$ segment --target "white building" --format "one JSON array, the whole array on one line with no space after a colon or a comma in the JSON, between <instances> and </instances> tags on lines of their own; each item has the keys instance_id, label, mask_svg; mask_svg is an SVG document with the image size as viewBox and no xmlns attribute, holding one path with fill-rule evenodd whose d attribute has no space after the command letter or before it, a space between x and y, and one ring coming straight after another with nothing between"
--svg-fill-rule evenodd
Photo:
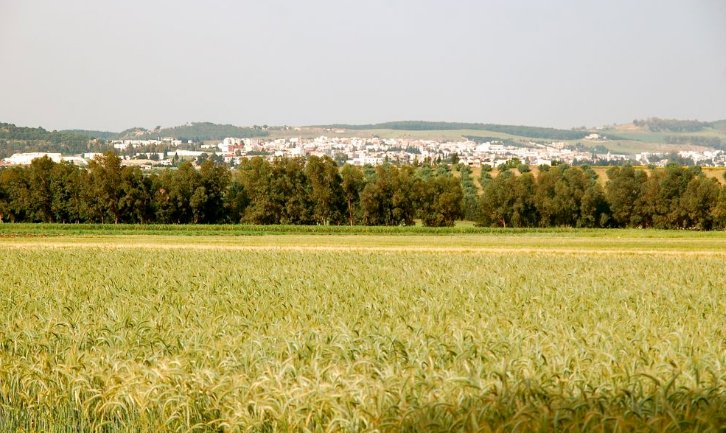
<instances>
[{"instance_id":1,"label":"white building","mask_svg":"<svg viewBox=\"0 0 726 433\"><path fill-rule=\"evenodd\" d=\"M3 160L12 165L30 165L33 159L41 158L46 156L55 162L61 162L63 159L60 153L31 152L33 153L17 153Z\"/></svg>"}]
</instances>

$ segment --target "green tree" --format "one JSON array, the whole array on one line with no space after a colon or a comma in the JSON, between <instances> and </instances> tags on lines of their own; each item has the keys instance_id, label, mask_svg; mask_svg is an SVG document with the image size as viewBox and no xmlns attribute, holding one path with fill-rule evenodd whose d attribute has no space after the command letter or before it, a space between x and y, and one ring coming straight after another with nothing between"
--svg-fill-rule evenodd
<instances>
[{"instance_id":1,"label":"green tree","mask_svg":"<svg viewBox=\"0 0 726 433\"><path fill-rule=\"evenodd\" d=\"M460 182L463 194L463 219L471 221L477 221L480 219L479 212L479 202L478 191L473 179L471 168L464 164L459 164Z\"/></svg>"},{"instance_id":2,"label":"green tree","mask_svg":"<svg viewBox=\"0 0 726 433\"><path fill-rule=\"evenodd\" d=\"M119 200L121 192L122 174L121 160L114 152L107 152L102 155L97 157L88 164L89 179L88 177L89 184L85 191L85 195L84 199L88 204L92 220L99 221L103 223L109 220L117 224L120 220L121 214L119 206Z\"/></svg>"},{"instance_id":3,"label":"green tree","mask_svg":"<svg viewBox=\"0 0 726 433\"><path fill-rule=\"evenodd\" d=\"M543 227L564 226L577 227L587 223L587 219L582 219L582 201L587 189L591 187L594 180L577 167L571 167L565 164L560 164L540 173L537 179L537 185L534 199L540 221L539 225Z\"/></svg>"},{"instance_id":4,"label":"green tree","mask_svg":"<svg viewBox=\"0 0 726 433\"><path fill-rule=\"evenodd\" d=\"M143 175L142 171L137 167L124 167L121 174L121 191L119 201L119 211L121 215L121 221L128 223L147 223L154 218L154 199L153 183L152 179Z\"/></svg>"},{"instance_id":5,"label":"green tree","mask_svg":"<svg viewBox=\"0 0 726 433\"><path fill-rule=\"evenodd\" d=\"M224 199L224 205L227 221L234 223L240 223L244 217L245 210L250 203L250 200L244 187L239 171L235 170L230 173L230 182L229 186L225 192Z\"/></svg>"},{"instance_id":6,"label":"green tree","mask_svg":"<svg viewBox=\"0 0 726 433\"><path fill-rule=\"evenodd\" d=\"M356 217L355 217L358 213L360 205L360 195L366 183L363 172L358 168L348 164L343 166L341 173L341 184L346 202L348 221L351 226L357 222Z\"/></svg>"},{"instance_id":7,"label":"green tree","mask_svg":"<svg viewBox=\"0 0 726 433\"><path fill-rule=\"evenodd\" d=\"M413 167L404 167L400 168L387 164L376 167L375 171L376 175L374 181L368 182L361 193L361 206L363 214L363 222L367 225L412 225L414 221L416 196L415 178L412 172Z\"/></svg>"},{"instance_id":8,"label":"green tree","mask_svg":"<svg viewBox=\"0 0 726 433\"><path fill-rule=\"evenodd\" d=\"M87 172L67 162L63 162L54 165L51 175L51 183L52 199L51 208L53 215L53 219L58 222L68 223L69 222L79 222L85 218L83 195L83 189L87 182Z\"/></svg>"},{"instance_id":9,"label":"green tree","mask_svg":"<svg viewBox=\"0 0 726 433\"><path fill-rule=\"evenodd\" d=\"M222 223L225 219L225 197L226 191L229 185L231 176L228 167L221 163L208 160L202 163L199 172L200 176L199 180L200 184L196 186L192 199L190 203L193 209L196 221L206 223Z\"/></svg>"},{"instance_id":10,"label":"green tree","mask_svg":"<svg viewBox=\"0 0 726 433\"><path fill-rule=\"evenodd\" d=\"M723 185L720 189L719 195L716 204L712 210L712 214L714 223L714 229L726 229L726 185Z\"/></svg>"},{"instance_id":11,"label":"green tree","mask_svg":"<svg viewBox=\"0 0 726 433\"><path fill-rule=\"evenodd\" d=\"M687 228L694 228L700 230L710 230L718 225L715 209L717 209L718 205L719 196L721 188L717 180L712 178L707 178L702 175L693 178L688 184L683 194L680 199L681 212L685 215L685 220L683 226Z\"/></svg>"},{"instance_id":12,"label":"green tree","mask_svg":"<svg viewBox=\"0 0 726 433\"><path fill-rule=\"evenodd\" d=\"M536 226L538 217L534 200L536 185L534 177L530 172L518 177L512 172L508 170L500 173L497 177L493 178L484 185L481 200L481 207L479 223L484 226L518 227Z\"/></svg>"},{"instance_id":13,"label":"green tree","mask_svg":"<svg viewBox=\"0 0 726 433\"><path fill-rule=\"evenodd\" d=\"M643 223L643 216L639 205L644 184L648 179L647 174L641 170L636 170L629 164L619 167L611 167L607 172L608 180L605 188L606 198L611 210L613 220L616 225L621 226L637 227Z\"/></svg>"},{"instance_id":14,"label":"green tree","mask_svg":"<svg viewBox=\"0 0 726 433\"><path fill-rule=\"evenodd\" d=\"M426 181L417 182L419 189L417 200L418 200L418 213L424 225L434 227L453 226L456 220L463 218L463 192L459 180L450 175L438 175Z\"/></svg>"},{"instance_id":15,"label":"green tree","mask_svg":"<svg viewBox=\"0 0 726 433\"><path fill-rule=\"evenodd\" d=\"M272 165L266 160L260 157L254 157L250 159L243 158L238 168L240 186L244 191L249 201L249 205L245 206L242 221L254 224L277 224L281 221L282 207L278 200L276 200L272 185L273 175Z\"/></svg>"},{"instance_id":16,"label":"green tree","mask_svg":"<svg viewBox=\"0 0 726 433\"><path fill-rule=\"evenodd\" d=\"M28 221L30 217L31 191L30 183L25 169L21 167L11 167L11 168L0 171L0 178L6 198L3 207L3 212L6 218L11 222L15 222Z\"/></svg>"},{"instance_id":17,"label":"green tree","mask_svg":"<svg viewBox=\"0 0 726 433\"><path fill-rule=\"evenodd\" d=\"M29 211L31 221L48 222L54 222L53 205L53 193L52 186L53 178L52 173L56 163L46 156L33 160L27 169L30 191L30 206Z\"/></svg>"},{"instance_id":18,"label":"green tree","mask_svg":"<svg viewBox=\"0 0 726 433\"><path fill-rule=\"evenodd\" d=\"M313 218L319 224L325 225L342 223L345 219L346 200L342 185L342 179L335 161L326 156L322 158L315 156L311 156L308 160L305 166L305 174L310 185L310 197L313 203Z\"/></svg>"}]
</instances>

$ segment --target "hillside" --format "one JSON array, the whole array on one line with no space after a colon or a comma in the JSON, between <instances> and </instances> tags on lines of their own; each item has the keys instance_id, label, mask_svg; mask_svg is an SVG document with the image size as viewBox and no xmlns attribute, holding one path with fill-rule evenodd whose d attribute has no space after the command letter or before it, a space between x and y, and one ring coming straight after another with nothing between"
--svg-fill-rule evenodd
<instances>
[{"instance_id":1,"label":"hillside","mask_svg":"<svg viewBox=\"0 0 726 433\"><path fill-rule=\"evenodd\" d=\"M726 150L726 120L707 122L652 118L644 120L636 120L630 124L614 125L600 131L602 134L621 141L641 142L645 146L654 144L690 147L711 148L715 149Z\"/></svg>"},{"instance_id":2,"label":"hillside","mask_svg":"<svg viewBox=\"0 0 726 433\"><path fill-rule=\"evenodd\" d=\"M236 137L240 138L253 137L263 137L268 135L267 130L260 127L242 127L226 124L216 124L208 122L194 122L184 125L164 128L158 127L152 130L136 127L121 132L114 138L123 139L152 139L162 137L171 137L184 140L204 141L207 140L219 140L229 137Z\"/></svg>"},{"instance_id":3,"label":"hillside","mask_svg":"<svg viewBox=\"0 0 726 433\"><path fill-rule=\"evenodd\" d=\"M560 140L574 140L581 139L588 135L588 132L583 130L566 130L550 128L515 125L506 125L475 123L445 122L411 121L397 121L376 124L358 125L337 124L317 126L321 128L340 129L367 130L388 129L402 131L444 131L465 130L486 131L497 132L521 137Z\"/></svg>"},{"instance_id":4,"label":"hillside","mask_svg":"<svg viewBox=\"0 0 726 433\"><path fill-rule=\"evenodd\" d=\"M651 118L643 120L636 120L630 123L594 129L560 129L543 127L478 123L411 121L401 121L359 125L349 124L333 124L294 128L286 127L244 127L206 122L195 122L180 126L149 129L137 127L118 132L79 129L58 131L49 131L41 127L21 127L8 123L0 123L0 159L19 152L43 151L70 154L92 151L102 151L108 148L106 141L116 139L156 139L162 137L171 137L184 140L203 141L221 140L226 137L303 137L307 138L319 136L402 138L445 141L469 139L477 142L496 141L515 146L530 146L534 143L546 144L556 142L578 149L588 149L596 153L616 153L633 154L643 152L658 152L667 153L687 150L726 149L726 120L707 122L688 120ZM598 134L596 139L590 134Z\"/></svg>"},{"instance_id":5,"label":"hillside","mask_svg":"<svg viewBox=\"0 0 726 433\"><path fill-rule=\"evenodd\" d=\"M14 153L35 152L58 152L66 154L73 154L91 151L101 151L106 149L105 143L90 139L88 135L71 131L49 131L41 127L21 127L8 123L0 123L0 159L10 156Z\"/></svg>"},{"instance_id":6,"label":"hillside","mask_svg":"<svg viewBox=\"0 0 726 433\"><path fill-rule=\"evenodd\" d=\"M161 137L171 137L184 140L202 141L209 140L220 140L226 137L264 137L269 135L267 128L257 127L244 127L206 122L196 122L190 124L166 128L158 127L152 130L139 127L131 128L121 132L76 129L57 131L49 131L41 127L23 127L8 123L0 123L0 159L6 158L15 153L36 152L59 152L65 154L77 154L87 152L98 152L110 149L109 140L122 139L155 139Z\"/></svg>"},{"instance_id":7,"label":"hillside","mask_svg":"<svg viewBox=\"0 0 726 433\"><path fill-rule=\"evenodd\" d=\"M60 131L64 133L77 135L84 136L90 139L109 140L116 139L119 135L119 133L106 131L92 130L73 129L71 130L66 130Z\"/></svg>"},{"instance_id":8,"label":"hillside","mask_svg":"<svg viewBox=\"0 0 726 433\"><path fill-rule=\"evenodd\" d=\"M303 132L310 134L376 136L383 138L404 137L415 139L426 139L445 140L468 139L479 142L497 140L509 145L527 145L533 143L563 142L567 145L579 148L589 148L598 153L607 152L631 154L642 152L675 152L683 150L726 149L726 120L707 122L684 120L651 118L626 124L609 126L605 128L581 129L568 130L540 127L475 123L408 121L358 125L340 124L322 125L305 128ZM592 134L596 134L600 137L594 139L588 138Z\"/></svg>"}]
</instances>

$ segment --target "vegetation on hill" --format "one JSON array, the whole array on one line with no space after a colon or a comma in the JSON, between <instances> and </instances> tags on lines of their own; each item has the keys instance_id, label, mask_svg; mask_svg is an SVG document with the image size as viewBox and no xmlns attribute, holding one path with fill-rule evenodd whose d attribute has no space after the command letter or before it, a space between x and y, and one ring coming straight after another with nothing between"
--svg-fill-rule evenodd
<instances>
[{"instance_id":1,"label":"vegetation on hill","mask_svg":"<svg viewBox=\"0 0 726 433\"><path fill-rule=\"evenodd\" d=\"M642 120L634 120L633 123L635 126L644 127L654 132L696 132L713 126L714 122L705 122L694 120L662 119L656 117Z\"/></svg>"},{"instance_id":2,"label":"vegetation on hill","mask_svg":"<svg viewBox=\"0 0 726 433\"><path fill-rule=\"evenodd\" d=\"M120 134L116 132L104 131L92 130L73 129L69 130L64 130L60 132L66 133L84 136L90 139L111 140L116 139Z\"/></svg>"},{"instance_id":3,"label":"vegetation on hill","mask_svg":"<svg viewBox=\"0 0 726 433\"><path fill-rule=\"evenodd\" d=\"M581 139L588 135L589 132L580 130L567 130L539 127L474 123L444 122L414 121L397 121L374 124L356 125L342 124L324 125L318 127L329 128L334 128L356 130L381 129L402 130L412 130L416 131L423 130L473 130L490 131L531 138L559 140L572 140Z\"/></svg>"},{"instance_id":4,"label":"vegetation on hill","mask_svg":"<svg viewBox=\"0 0 726 433\"><path fill-rule=\"evenodd\" d=\"M0 159L10 156L14 153L33 152L58 152L66 154L72 154L90 151L101 151L106 149L105 143L91 140L86 135L70 131L49 131L41 127L34 128L30 127L19 127L13 124L5 123L0 123Z\"/></svg>"},{"instance_id":5,"label":"vegetation on hill","mask_svg":"<svg viewBox=\"0 0 726 433\"><path fill-rule=\"evenodd\" d=\"M689 144L709 147L726 150L726 144L720 137L712 136L683 135L682 135L669 135L664 137L664 142L668 144Z\"/></svg>"},{"instance_id":6,"label":"vegetation on hill","mask_svg":"<svg viewBox=\"0 0 726 433\"><path fill-rule=\"evenodd\" d=\"M155 139L161 137L172 137L177 139L198 141L211 140L219 140L229 137L245 138L248 137L263 137L268 135L267 129L260 127L242 127L226 124L216 124L208 122L194 122L189 124L166 128L158 127L152 130L148 130L143 128L132 128L118 134L118 138L133 139Z\"/></svg>"}]
</instances>

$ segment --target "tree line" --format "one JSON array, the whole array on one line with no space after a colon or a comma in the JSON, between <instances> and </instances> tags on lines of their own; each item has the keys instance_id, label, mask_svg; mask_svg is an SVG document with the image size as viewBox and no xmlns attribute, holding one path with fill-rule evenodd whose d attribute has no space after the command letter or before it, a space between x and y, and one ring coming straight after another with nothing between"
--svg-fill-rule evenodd
<instances>
[{"instance_id":1,"label":"tree line","mask_svg":"<svg viewBox=\"0 0 726 433\"><path fill-rule=\"evenodd\" d=\"M655 117L641 120L637 119L633 121L633 125L641 127L647 127L650 131L657 132L696 132L713 126L713 122L703 122L696 120L663 119Z\"/></svg>"},{"instance_id":2,"label":"tree line","mask_svg":"<svg viewBox=\"0 0 726 433\"><path fill-rule=\"evenodd\" d=\"M609 168L607 172L608 180L604 187L599 183L597 174L589 167L572 167L561 164L553 167L541 166L539 176L527 173L517 176L510 170L504 171L495 177L483 170L480 224L488 226L529 227L548 227L557 226L580 227L640 227L645 228L709 230L726 228L726 186L721 186L716 179L706 177L699 167L686 167L676 164L670 164L663 169L647 171L637 169L630 165Z\"/></svg>"},{"instance_id":3,"label":"tree line","mask_svg":"<svg viewBox=\"0 0 726 433\"><path fill-rule=\"evenodd\" d=\"M146 174L137 167L122 166L120 156L109 152L90 162L88 168L81 168L65 162L56 163L46 157L35 159L30 165L10 167L0 170L0 221L17 222L164 223L170 224L207 223L410 225L418 218L427 226L450 226L463 217L461 204L463 199L460 182L446 165L417 167L388 165L362 168L347 165L341 168L329 157L279 158L272 161L257 157L243 160L235 170L209 159L197 167L187 161L174 168Z\"/></svg>"},{"instance_id":4,"label":"tree line","mask_svg":"<svg viewBox=\"0 0 726 433\"><path fill-rule=\"evenodd\" d=\"M54 222L204 224L216 223L356 225L412 225L419 219L425 226L450 226L460 219L475 221L482 226L517 227L631 227L708 230L726 228L726 187L705 176L699 167L686 167L676 164L648 172L628 165L609 168L607 181L603 187L592 168L566 165L541 166L536 176L519 164L503 164L495 177L490 168L484 166L478 184L469 166L430 162L418 165L340 166L330 157L278 158L271 161L258 157L244 159L234 170L209 158L196 168L191 162L183 162L177 168L144 173L137 167L122 166L120 156L109 152L92 161L84 168L43 158L36 159L28 166L11 167L0 170L0 222Z\"/></svg>"}]
</instances>

